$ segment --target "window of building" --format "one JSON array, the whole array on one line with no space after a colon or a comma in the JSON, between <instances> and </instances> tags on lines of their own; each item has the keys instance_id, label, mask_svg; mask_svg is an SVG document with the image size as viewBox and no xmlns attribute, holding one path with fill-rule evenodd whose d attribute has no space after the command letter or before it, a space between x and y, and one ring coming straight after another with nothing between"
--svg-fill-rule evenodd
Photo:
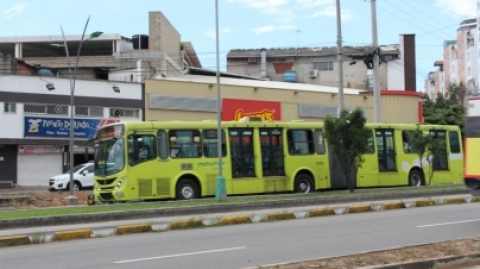
<instances>
[{"instance_id":1,"label":"window of building","mask_svg":"<svg viewBox=\"0 0 480 269\"><path fill-rule=\"evenodd\" d=\"M110 117L125 118L140 118L140 110L138 109L117 108L110 108L109 113Z\"/></svg>"},{"instance_id":2,"label":"window of building","mask_svg":"<svg viewBox=\"0 0 480 269\"><path fill-rule=\"evenodd\" d=\"M203 150L205 157L209 158L218 157L218 135L217 130L204 130L202 133L202 138ZM222 151L222 155L224 158L227 154L226 153L225 134L225 133L222 129L221 134L222 138L221 145Z\"/></svg>"},{"instance_id":3,"label":"window of building","mask_svg":"<svg viewBox=\"0 0 480 269\"><path fill-rule=\"evenodd\" d=\"M24 113L31 114L47 114L64 115L68 115L68 106L58 105L49 105L29 104L24 104Z\"/></svg>"},{"instance_id":4,"label":"window of building","mask_svg":"<svg viewBox=\"0 0 480 269\"><path fill-rule=\"evenodd\" d=\"M333 61L330 61L326 62L313 62L313 69L320 70L333 70Z\"/></svg>"},{"instance_id":5,"label":"window of building","mask_svg":"<svg viewBox=\"0 0 480 269\"><path fill-rule=\"evenodd\" d=\"M170 156L173 158L198 158L202 156L202 151L200 137L200 132L196 130L169 130L170 152Z\"/></svg>"},{"instance_id":6,"label":"window of building","mask_svg":"<svg viewBox=\"0 0 480 269\"><path fill-rule=\"evenodd\" d=\"M266 61L269 62L286 62L286 57L267 57Z\"/></svg>"},{"instance_id":7,"label":"window of building","mask_svg":"<svg viewBox=\"0 0 480 269\"><path fill-rule=\"evenodd\" d=\"M75 109L75 115L78 116L98 117L103 117L104 113L103 112L103 107L90 107L80 106L76 106Z\"/></svg>"},{"instance_id":8,"label":"window of building","mask_svg":"<svg viewBox=\"0 0 480 269\"><path fill-rule=\"evenodd\" d=\"M4 105L4 113L16 113L16 103L12 102L5 102Z\"/></svg>"},{"instance_id":9,"label":"window of building","mask_svg":"<svg viewBox=\"0 0 480 269\"><path fill-rule=\"evenodd\" d=\"M289 150L290 155L309 155L314 154L315 150L314 147L313 134L311 130L289 130L287 133L288 144Z\"/></svg>"}]
</instances>

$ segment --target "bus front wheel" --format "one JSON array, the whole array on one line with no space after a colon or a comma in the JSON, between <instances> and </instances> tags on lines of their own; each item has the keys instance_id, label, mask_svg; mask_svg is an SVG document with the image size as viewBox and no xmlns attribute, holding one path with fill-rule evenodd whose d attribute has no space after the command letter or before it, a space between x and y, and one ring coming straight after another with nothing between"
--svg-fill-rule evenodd
<instances>
[{"instance_id":1,"label":"bus front wheel","mask_svg":"<svg viewBox=\"0 0 480 269\"><path fill-rule=\"evenodd\" d=\"M295 186L294 191L297 193L310 193L313 188L312 181L313 183L312 177L307 174L300 174L296 176L295 182Z\"/></svg>"},{"instance_id":2,"label":"bus front wheel","mask_svg":"<svg viewBox=\"0 0 480 269\"><path fill-rule=\"evenodd\" d=\"M183 179L178 182L177 186L176 195L176 199L179 200L189 200L193 199L198 198L199 193L197 184L192 180L190 179Z\"/></svg>"},{"instance_id":3,"label":"bus front wheel","mask_svg":"<svg viewBox=\"0 0 480 269\"><path fill-rule=\"evenodd\" d=\"M416 186L418 187L423 185L423 179L424 181L423 174L418 170L412 170L409 175L409 182L410 186Z\"/></svg>"}]
</instances>

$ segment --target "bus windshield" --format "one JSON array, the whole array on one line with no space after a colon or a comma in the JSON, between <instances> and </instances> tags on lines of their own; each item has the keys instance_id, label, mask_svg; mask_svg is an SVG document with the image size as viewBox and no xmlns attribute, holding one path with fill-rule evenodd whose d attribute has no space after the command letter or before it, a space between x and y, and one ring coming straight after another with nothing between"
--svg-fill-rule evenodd
<instances>
[{"instance_id":1,"label":"bus windshield","mask_svg":"<svg viewBox=\"0 0 480 269\"><path fill-rule=\"evenodd\" d=\"M124 139L122 138L113 137L108 139L103 139L99 141L97 147L95 154L95 176L107 176L118 173L123 169L125 161L124 144Z\"/></svg>"}]
</instances>

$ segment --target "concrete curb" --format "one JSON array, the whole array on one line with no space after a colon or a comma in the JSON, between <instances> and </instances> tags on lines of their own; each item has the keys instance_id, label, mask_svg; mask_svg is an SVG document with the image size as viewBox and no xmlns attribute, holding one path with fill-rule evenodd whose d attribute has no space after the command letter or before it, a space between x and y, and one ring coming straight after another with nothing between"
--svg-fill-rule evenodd
<instances>
[{"instance_id":1,"label":"concrete curb","mask_svg":"<svg viewBox=\"0 0 480 269\"><path fill-rule=\"evenodd\" d=\"M277 213L271 213L266 215L264 220L266 221L270 221L287 220L295 219L297 218L294 212L279 212Z\"/></svg>"},{"instance_id":2,"label":"concrete curb","mask_svg":"<svg viewBox=\"0 0 480 269\"><path fill-rule=\"evenodd\" d=\"M89 229L84 229L86 230L76 230L59 232L55 232L50 240L53 242L56 241L64 241L78 239L82 239L91 238L93 231Z\"/></svg>"},{"instance_id":3,"label":"concrete curb","mask_svg":"<svg viewBox=\"0 0 480 269\"><path fill-rule=\"evenodd\" d=\"M22 235L18 236L14 236L4 237L0 237L0 247L4 247L21 245L25 245L32 244L31 240L30 239L27 235Z\"/></svg>"},{"instance_id":4,"label":"concrete curb","mask_svg":"<svg viewBox=\"0 0 480 269\"><path fill-rule=\"evenodd\" d=\"M186 229L195 228L204 227L205 225L201 219L189 219L191 220L186 220L176 221L170 222L170 223L167 228L167 230L175 230Z\"/></svg>"},{"instance_id":5,"label":"concrete curb","mask_svg":"<svg viewBox=\"0 0 480 269\"><path fill-rule=\"evenodd\" d=\"M32 218L24 219L18 219L0 220L0 230L15 228L24 228L46 226L52 226L100 222L121 220L144 219L162 217L204 214L209 214L255 210L306 206L325 205L354 202L371 202L375 201L416 198L420 197L441 196L461 194L470 194L470 189L460 189L428 190L408 193L408 192L372 194L349 196L335 196L308 198L304 198L281 200L242 203L222 204L188 207L177 207L153 209L111 212L82 214ZM280 195L278 199L282 199Z\"/></svg>"},{"instance_id":6,"label":"concrete curb","mask_svg":"<svg viewBox=\"0 0 480 269\"><path fill-rule=\"evenodd\" d=\"M222 225L232 225L241 224L252 223L252 221L250 217L245 215L239 215L241 216L224 217L220 220L219 224Z\"/></svg>"},{"instance_id":7,"label":"concrete curb","mask_svg":"<svg viewBox=\"0 0 480 269\"><path fill-rule=\"evenodd\" d=\"M153 230L151 225L145 224L141 224L137 225L133 225L117 226L114 231L113 234L114 235L120 235L136 233L152 232Z\"/></svg>"},{"instance_id":8,"label":"concrete curb","mask_svg":"<svg viewBox=\"0 0 480 269\"><path fill-rule=\"evenodd\" d=\"M416 269L425 269L460 268L466 266L472 266L480 264L480 253L476 254L460 256L454 256L442 258L422 260L423 261L417 261L391 264L387 265L381 265L364 267L358 268L361 269Z\"/></svg>"}]
</instances>

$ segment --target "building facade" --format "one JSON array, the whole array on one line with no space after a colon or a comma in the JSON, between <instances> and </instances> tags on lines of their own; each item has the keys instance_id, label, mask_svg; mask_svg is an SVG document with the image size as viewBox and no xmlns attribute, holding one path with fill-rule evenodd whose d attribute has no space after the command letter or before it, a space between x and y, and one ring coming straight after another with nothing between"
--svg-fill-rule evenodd
<instances>
[{"instance_id":1,"label":"building facade","mask_svg":"<svg viewBox=\"0 0 480 269\"><path fill-rule=\"evenodd\" d=\"M316 121L322 121L328 115L336 116L338 108L338 89L334 87L306 84L282 82L250 80L221 77L222 105L222 120L226 121L237 120L245 116L261 117L266 120L276 120L289 121L293 120ZM216 120L217 117L216 78L211 76L186 75L184 76L150 79L145 81L145 120L179 120L183 121L210 120ZM390 91L384 90L381 94L382 115L384 122L401 123L417 123L422 121L422 102L423 94L415 92L403 91ZM372 92L347 88L344 95L345 107L351 110L359 106L364 111L368 122L373 122L373 97Z\"/></svg>"},{"instance_id":2,"label":"building facade","mask_svg":"<svg viewBox=\"0 0 480 269\"><path fill-rule=\"evenodd\" d=\"M62 78L12 75L0 76L0 140L0 188L9 188L17 185L26 186L47 186L49 177L65 172L69 167L69 155L70 91L70 80ZM110 123L121 121L139 121L143 119L143 85L139 83L113 83L77 80L75 84L74 112L75 132L75 157L73 161L75 165L87 162L84 155L84 148L89 146L88 140L94 136L98 127ZM90 153L94 152L90 147ZM113 86L117 87L115 92Z\"/></svg>"},{"instance_id":3,"label":"building facade","mask_svg":"<svg viewBox=\"0 0 480 269\"><path fill-rule=\"evenodd\" d=\"M227 54L227 71L230 73L263 78L274 81L282 81L298 83L304 83L338 87L338 76L337 47L320 47L319 48L253 49L244 50L240 49L232 50ZM380 46L381 63L379 71L381 88L388 90L403 90L416 91L415 80L415 35L400 35L400 44ZM371 63L372 47L353 47L345 46L342 51L343 59L343 87L373 91L373 71L367 67L367 63Z\"/></svg>"}]
</instances>

